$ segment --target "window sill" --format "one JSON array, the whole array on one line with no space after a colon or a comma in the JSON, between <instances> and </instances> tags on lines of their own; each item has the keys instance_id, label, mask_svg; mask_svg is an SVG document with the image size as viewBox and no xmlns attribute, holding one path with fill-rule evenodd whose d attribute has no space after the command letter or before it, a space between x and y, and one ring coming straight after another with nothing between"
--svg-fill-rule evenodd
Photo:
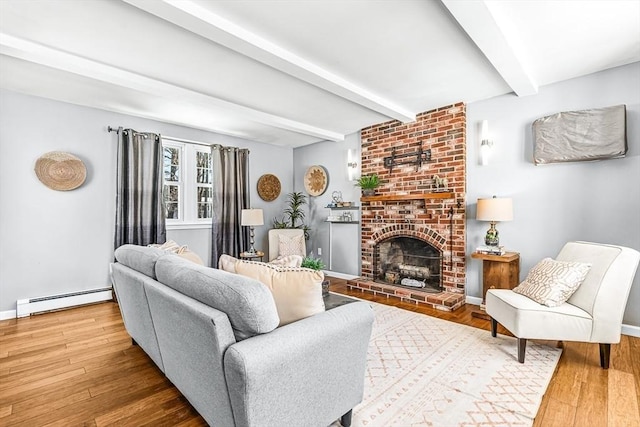
<instances>
[{"instance_id":1,"label":"window sill","mask_svg":"<svg viewBox=\"0 0 640 427\"><path fill-rule=\"evenodd\" d=\"M198 229L211 229L212 225L211 223L173 223L171 224L167 223L166 225L166 229L169 230L177 230Z\"/></svg>"}]
</instances>

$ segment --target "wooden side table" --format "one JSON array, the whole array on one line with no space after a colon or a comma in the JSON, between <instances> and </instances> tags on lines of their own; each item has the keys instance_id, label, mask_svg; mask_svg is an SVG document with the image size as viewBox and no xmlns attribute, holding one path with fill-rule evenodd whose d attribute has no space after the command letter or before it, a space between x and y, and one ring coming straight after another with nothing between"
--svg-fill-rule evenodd
<instances>
[{"instance_id":1,"label":"wooden side table","mask_svg":"<svg viewBox=\"0 0 640 427\"><path fill-rule=\"evenodd\" d=\"M518 252L507 252L503 255L494 255L475 252L471 254L471 258L483 260L483 300L479 310L472 311L472 316L489 320L490 316L484 311L484 307L487 291L492 288L501 289L512 289L519 284L520 257Z\"/></svg>"},{"instance_id":2,"label":"wooden side table","mask_svg":"<svg viewBox=\"0 0 640 427\"><path fill-rule=\"evenodd\" d=\"M256 252L255 253L243 252L239 255L241 259L245 259L250 260L259 259L262 263L263 259L264 253L263 251L256 250Z\"/></svg>"}]
</instances>

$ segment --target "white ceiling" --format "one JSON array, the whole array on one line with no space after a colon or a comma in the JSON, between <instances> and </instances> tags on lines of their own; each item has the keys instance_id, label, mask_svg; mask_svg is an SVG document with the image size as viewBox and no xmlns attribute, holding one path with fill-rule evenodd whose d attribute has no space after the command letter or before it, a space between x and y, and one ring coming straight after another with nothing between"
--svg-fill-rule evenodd
<instances>
[{"instance_id":1,"label":"white ceiling","mask_svg":"<svg viewBox=\"0 0 640 427\"><path fill-rule=\"evenodd\" d=\"M366 126L390 120L413 121L417 113L460 101L471 102L512 92L521 97L536 94L538 87L640 60L640 0L549 0L492 1L472 0L258 0L247 1L163 0L0 0L0 88L246 138L272 144L297 147L323 140L340 140Z\"/></svg>"}]
</instances>

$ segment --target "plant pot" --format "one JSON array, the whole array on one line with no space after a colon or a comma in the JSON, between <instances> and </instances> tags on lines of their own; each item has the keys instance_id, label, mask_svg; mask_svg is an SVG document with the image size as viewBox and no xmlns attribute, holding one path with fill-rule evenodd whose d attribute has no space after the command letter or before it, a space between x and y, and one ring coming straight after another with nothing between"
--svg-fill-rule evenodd
<instances>
[{"instance_id":1,"label":"plant pot","mask_svg":"<svg viewBox=\"0 0 640 427\"><path fill-rule=\"evenodd\" d=\"M366 197L370 197L375 195L375 189L362 189L362 195Z\"/></svg>"}]
</instances>

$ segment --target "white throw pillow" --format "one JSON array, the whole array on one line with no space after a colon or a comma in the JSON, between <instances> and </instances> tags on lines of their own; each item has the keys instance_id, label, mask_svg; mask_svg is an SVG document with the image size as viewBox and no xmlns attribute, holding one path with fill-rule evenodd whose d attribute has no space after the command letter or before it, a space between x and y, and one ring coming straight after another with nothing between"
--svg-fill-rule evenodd
<instances>
[{"instance_id":1,"label":"white throw pillow","mask_svg":"<svg viewBox=\"0 0 640 427\"><path fill-rule=\"evenodd\" d=\"M200 257L194 252L190 250L187 245L180 245L172 240L170 240L161 245L159 244L151 244L147 246L151 247L155 247L163 250L169 253L174 253L183 258L200 265L204 265L204 263Z\"/></svg>"},{"instance_id":2,"label":"white throw pillow","mask_svg":"<svg viewBox=\"0 0 640 427\"><path fill-rule=\"evenodd\" d=\"M304 256L304 235L303 234L291 237L283 235L279 235L279 248L278 255L281 257L285 257L291 255L297 255Z\"/></svg>"},{"instance_id":3,"label":"white throw pillow","mask_svg":"<svg viewBox=\"0 0 640 427\"><path fill-rule=\"evenodd\" d=\"M324 301L322 297L322 283L324 279L324 272L304 268L282 267L256 262L239 261L234 265L238 274L255 279L263 283L272 291L280 321L280 326L302 319L321 312L325 311Z\"/></svg>"},{"instance_id":4,"label":"white throw pillow","mask_svg":"<svg viewBox=\"0 0 640 427\"><path fill-rule=\"evenodd\" d=\"M551 307L559 306L569 299L582 283L591 268L591 264L578 262L573 262L557 261L550 258L545 258L532 268L526 278L520 285L513 289L514 292L524 295L541 304Z\"/></svg>"},{"instance_id":5,"label":"white throw pillow","mask_svg":"<svg viewBox=\"0 0 640 427\"><path fill-rule=\"evenodd\" d=\"M236 273L235 265L239 260L231 256L226 254L222 254L219 259L218 266L219 269L222 270L232 273Z\"/></svg>"},{"instance_id":6,"label":"white throw pillow","mask_svg":"<svg viewBox=\"0 0 640 427\"><path fill-rule=\"evenodd\" d=\"M280 256L273 260L268 263L279 266L288 267L300 267L303 260L303 257L299 255L290 255L286 256Z\"/></svg>"}]
</instances>

